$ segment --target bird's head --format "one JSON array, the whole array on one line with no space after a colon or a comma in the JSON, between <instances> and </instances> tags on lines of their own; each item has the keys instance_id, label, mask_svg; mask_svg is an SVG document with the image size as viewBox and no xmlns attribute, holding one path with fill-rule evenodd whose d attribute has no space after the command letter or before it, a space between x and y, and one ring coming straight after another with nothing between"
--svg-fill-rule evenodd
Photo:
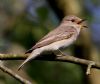
<instances>
[{"instance_id":1,"label":"bird's head","mask_svg":"<svg viewBox=\"0 0 100 84\"><path fill-rule=\"evenodd\" d=\"M87 20L83 19L82 19L78 17L73 15L68 15L70 16L65 16L62 21L63 22L71 22L77 24L81 26L80 28L87 28L85 21Z\"/></svg>"}]
</instances>

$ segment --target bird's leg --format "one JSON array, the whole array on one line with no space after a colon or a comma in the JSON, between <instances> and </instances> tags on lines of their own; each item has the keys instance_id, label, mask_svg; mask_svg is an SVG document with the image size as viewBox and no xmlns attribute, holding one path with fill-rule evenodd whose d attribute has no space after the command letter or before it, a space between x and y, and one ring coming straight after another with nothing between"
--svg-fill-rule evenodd
<instances>
[{"instance_id":1,"label":"bird's leg","mask_svg":"<svg viewBox=\"0 0 100 84\"><path fill-rule=\"evenodd\" d=\"M54 51L54 54L59 57L63 56L67 56L59 49L56 51Z\"/></svg>"},{"instance_id":2,"label":"bird's leg","mask_svg":"<svg viewBox=\"0 0 100 84\"><path fill-rule=\"evenodd\" d=\"M66 56L59 48L58 50L62 56Z\"/></svg>"}]
</instances>

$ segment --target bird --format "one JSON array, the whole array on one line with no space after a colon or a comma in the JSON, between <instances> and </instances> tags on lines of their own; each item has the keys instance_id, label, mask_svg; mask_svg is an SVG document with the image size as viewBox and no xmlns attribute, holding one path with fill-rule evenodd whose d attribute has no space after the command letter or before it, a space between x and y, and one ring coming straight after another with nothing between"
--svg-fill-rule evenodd
<instances>
[{"instance_id":1,"label":"bird","mask_svg":"<svg viewBox=\"0 0 100 84\"><path fill-rule=\"evenodd\" d=\"M75 42L78 37L80 33L81 29L86 28L87 28L87 27L84 22L85 22L85 19L82 19L74 15L67 15L69 16L65 16L62 20L59 26L57 27L46 35L35 44L32 48L25 52L27 53L24 54L30 53L30 54L27 59L23 62L22 63L18 68L19 71L28 61L29 61L35 58L42 53L48 51L56 51L61 49L62 48L68 47L69 46Z\"/></svg>"}]
</instances>

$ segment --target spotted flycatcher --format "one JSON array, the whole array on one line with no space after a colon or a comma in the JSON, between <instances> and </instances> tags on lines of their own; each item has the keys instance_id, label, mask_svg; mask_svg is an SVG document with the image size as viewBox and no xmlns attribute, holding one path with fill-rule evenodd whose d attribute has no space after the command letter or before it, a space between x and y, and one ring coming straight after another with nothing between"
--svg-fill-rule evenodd
<instances>
[{"instance_id":1,"label":"spotted flycatcher","mask_svg":"<svg viewBox=\"0 0 100 84\"><path fill-rule=\"evenodd\" d=\"M67 47L72 44L74 43L77 38L79 34L81 29L85 27L87 27L83 24L84 20L77 17L73 15L69 15L71 16L65 16L62 21L60 25L56 28L50 32L39 41L30 49L25 53L31 53L27 59L19 66L18 70L21 69L24 64L33 59L42 53L42 52L47 51L52 51L59 50L61 48Z\"/></svg>"}]
</instances>

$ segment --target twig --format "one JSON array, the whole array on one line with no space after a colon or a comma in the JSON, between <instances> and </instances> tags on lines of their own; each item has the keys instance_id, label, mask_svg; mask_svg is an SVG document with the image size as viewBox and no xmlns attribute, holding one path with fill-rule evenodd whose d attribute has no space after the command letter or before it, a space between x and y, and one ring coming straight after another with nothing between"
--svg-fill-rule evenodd
<instances>
[{"instance_id":1,"label":"twig","mask_svg":"<svg viewBox=\"0 0 100 84\"><path fill-rule=\"evenodd\" d=\"M91 74L91 69L94 64L95 66L95 62L91 61L87 68L86 74L89 75Z\"/></svg>"},{"instance_id":2,"label":"twig","mask_svg":"<svg viewBox=\"0 0 100 84\"><path fill-rule=\"evenodd\" d=\"M90 73L90 69L93 68L95 68L100 69L100 64L98 63L96 63L93 61L82 59L76 57L70 56L62 56L52 57L48 56L50 57L44 56L46 57L38 57L33 60L41 60L45 61L43 60L48 61L57 61L64 62L68 62L76 64L88 66L87 71L86 73ZM16 55L18 54L0 54L0 60L25 60L28 56L28 54ZM91 63L92 63L92 64L91 65Z\"/></svg>"},{"instance_id":3,"label":"twig","mask_svg":"<svg viewBox=\"0 0 100 84\"><path fill-rule=\"evenodd\" d=\"M4 72L8 74L14 78L19 81L23 84L32 84L32 83L18 75L19 74L14 73L13 71L6 67L2 64L0 64L0 69Z\"/></svg>"},{"instance_id":4,"label":"twig","mask_svg":"<svg viewBox=\"0 0 100 84\"><path fill-rule=\"evenodd\" d=\"M82 65L86 65L87 66L86 75L90 75L91 73L91 68L95 68L100 69L100 64L98 63L96 63L93 61L82 59L71 56L64 56L62 57L56 58L64 61L66 61L76 64Z\"/></svg>"}]
</instances>

